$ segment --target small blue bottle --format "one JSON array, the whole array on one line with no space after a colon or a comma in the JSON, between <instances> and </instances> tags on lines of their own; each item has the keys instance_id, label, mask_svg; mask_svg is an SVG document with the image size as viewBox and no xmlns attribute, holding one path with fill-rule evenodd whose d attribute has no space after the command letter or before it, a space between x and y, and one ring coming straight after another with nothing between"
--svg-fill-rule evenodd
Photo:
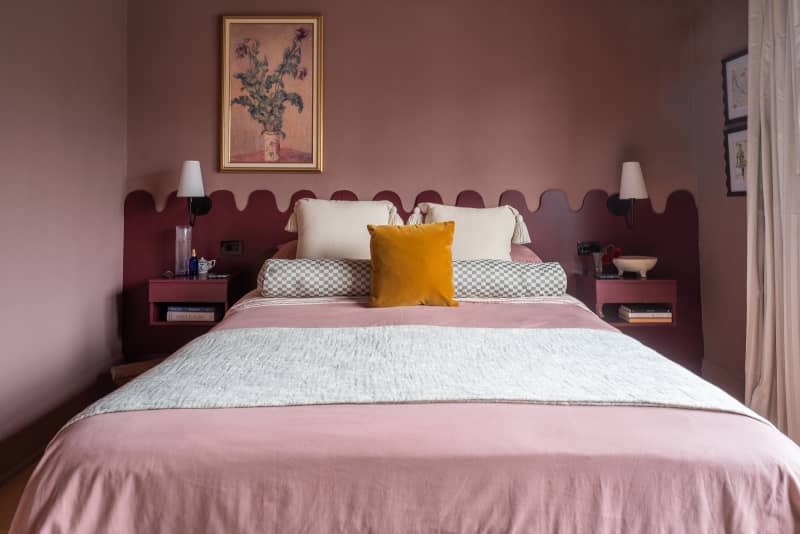
<instances>
[{"instance_id":1,"label":"small blue bottle","mask_svg":"<svg viewBox=\"0 0 800 534\"><path fill-rule=\"evenodd\" d=\"M192 254L189 260L188 273L190 278L196 278L198 275L198 259L196 253L196 251L193 247Z\"/></svg>"}]
</instances>

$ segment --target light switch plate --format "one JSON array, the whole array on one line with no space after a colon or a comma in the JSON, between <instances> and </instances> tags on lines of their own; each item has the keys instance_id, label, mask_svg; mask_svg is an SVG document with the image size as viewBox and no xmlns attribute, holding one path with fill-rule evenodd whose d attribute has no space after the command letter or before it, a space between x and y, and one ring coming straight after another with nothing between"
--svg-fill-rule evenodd
<instances>
[{"instance_id":1,"label":"light switch plate","mask_svg":"<svg viewBox=\"0 0 800 534\"><path fill-rule=\"evenodd\" d=\"M600 251L600 247L598 241L579 241L577 244L577 251L578 255L588 255L594 252Z\"/></svg>"},{"instance_id":2,"label":"light switch plate","mask_svg":"<svg viewBox=\"0 0 800 534\"><path fill-rule=\"evenodd\" d=\"M220 242L220 255L243 255L243 240L226 240Z\"/></svg>"}]
</instances>

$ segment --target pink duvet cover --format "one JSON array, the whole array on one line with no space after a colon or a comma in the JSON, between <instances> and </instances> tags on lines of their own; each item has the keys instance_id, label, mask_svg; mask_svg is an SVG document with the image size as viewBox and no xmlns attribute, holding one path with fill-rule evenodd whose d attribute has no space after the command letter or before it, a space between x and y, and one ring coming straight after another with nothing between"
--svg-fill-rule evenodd
<instances>
[{"instance_id":1,"label":"pink duvet cover","mask_svg":"<svg viewBox=\"0 0 800 534\"><path fill-rule=\"evenodd\" d=\"M622 532L765 533L800 532L800 449L770 425L742 415L665 408L533 405L492 403L448 403L442 404L352 405L149 411L97 415L70 425L53 440L29 482L12 525L12 532L128 533L341 532L473 532L618 533ZM414 323L468 326L610 328L585 309L566 303L508 304L464 304L459 308L403 308L372 310L351 302L297 306L251 307L230 315L218 328L244 328L258 326L347 326Z\"/></svg>"}]
</instances>

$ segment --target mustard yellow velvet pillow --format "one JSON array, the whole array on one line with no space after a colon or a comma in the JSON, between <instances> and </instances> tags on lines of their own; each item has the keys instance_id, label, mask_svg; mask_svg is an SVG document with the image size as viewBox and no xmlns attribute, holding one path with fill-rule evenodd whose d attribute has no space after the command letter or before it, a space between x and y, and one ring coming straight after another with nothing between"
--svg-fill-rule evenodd
<instances>
[{"instance_id":1,"label":"mustard yellow velvet pillow","mask_svg":"<svg viewBox=\"0 0 800 534\"><path fill-rule=\"evenodd\" d=\"M385 226L369 225L371 258L371 307L384 307L418 305L447 306L459 306L454 297L452 258L452 246L455 224L452 220L438 223L403 226Z\"/></svg>"}]
</instances>

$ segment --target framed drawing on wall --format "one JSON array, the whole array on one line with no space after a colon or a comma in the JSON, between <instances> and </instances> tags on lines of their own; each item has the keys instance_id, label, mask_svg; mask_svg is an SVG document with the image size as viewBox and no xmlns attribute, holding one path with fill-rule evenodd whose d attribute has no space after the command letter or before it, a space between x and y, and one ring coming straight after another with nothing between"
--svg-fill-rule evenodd
<instances>
[{"instance_id":1,"label":"framed drawing on wall","mask_svg":"<svg viewBox=\"0 0 800 534\"><path fill-rule=\"evenodd\" d=\"M739 196L746 195L747 143L747 125L740 125L731 128L725 131L725 152L727 183L727 192L728 196Z\"/></svg>"},{"instance_id":2,"label":"framed drawing on wall","mask_svg":"<svg viewBox=\"0 0 800 534\"><path fill-rule=\"evenodd\" d=\"M222 18L222 50L220 156L220 170L227 171L322 172L322 16L227 16Z\"/></svg>"},{"instance_id":3,"label":"framed drawing on wall","mask_svg":"<svg viewBox=\"0 0 800 534\"><path fill-rule=\"evenodd\" d=\"M748 112L748 52L745 50L722 59L723 91L725 120L727 124L747 118Z\"/></svg>"}]
</instances>

